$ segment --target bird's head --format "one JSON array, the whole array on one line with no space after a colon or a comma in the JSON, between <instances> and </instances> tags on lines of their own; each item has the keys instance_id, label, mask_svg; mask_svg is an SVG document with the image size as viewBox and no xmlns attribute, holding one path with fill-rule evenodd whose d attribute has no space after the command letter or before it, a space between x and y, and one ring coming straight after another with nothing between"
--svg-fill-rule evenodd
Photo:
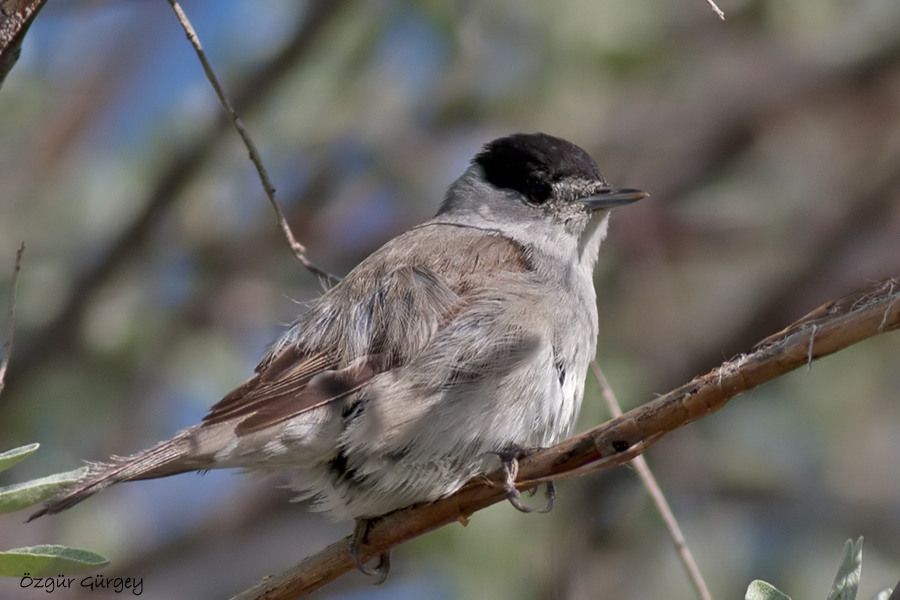
<instances>
[{"instance_id":1,"label":"bird's head","mask_svg":"<svg viewBox=\"0 0 900 600\"><path fill-rule=\"evenodd\" d=\"M491 141L475 156L469 169L450 189L439 214L449 213L466 214L503 226L551 223L563 227L569 233L579 236L589 228L589 223L609 210L648 197L647 193L634 189L616 189L609 185L588 153L574 143L542 133L514 134Z\"/></svg>"}]
</instances>

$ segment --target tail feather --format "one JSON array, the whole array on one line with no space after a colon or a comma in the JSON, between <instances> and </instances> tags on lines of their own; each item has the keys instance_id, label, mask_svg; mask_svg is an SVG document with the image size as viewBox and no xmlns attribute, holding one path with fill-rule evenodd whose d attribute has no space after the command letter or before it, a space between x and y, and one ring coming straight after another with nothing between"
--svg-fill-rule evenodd
<instances>
[{"instance_id":1,"label":"tail feather","mask_svg":"<svg viewBox=\"0 0 900 600\"><path fill-rule=\"evenodd\" d=\"M71 486L45 504L43 508L31 515L27 520L31 521L46 514L54 514L70 508L103 489L120 482L161 477L198 469L209 468L205 462L188 456L191 446L192 428L180 433L173 438L136 454L124 457L114 456L107 462L89 462L87 471Z\"/></svg>"}]
</instances>

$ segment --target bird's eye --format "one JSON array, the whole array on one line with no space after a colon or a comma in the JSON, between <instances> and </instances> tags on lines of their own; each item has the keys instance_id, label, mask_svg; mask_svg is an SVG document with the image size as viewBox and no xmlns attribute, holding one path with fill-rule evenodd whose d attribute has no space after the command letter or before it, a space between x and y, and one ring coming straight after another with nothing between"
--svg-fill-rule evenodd
<instances>
[{"instance_id":1,"label":"bird's eye","mask_svg":"<svg viewBox=\"0 0 900 600\"><path fill-rule=\"evenodd\" d=\"M541 204L545 202L550 198L552 191L550 184L538 178L529 178L526 182L526 195L529 201L535 204Z\"/></svg>"}]
</instances>

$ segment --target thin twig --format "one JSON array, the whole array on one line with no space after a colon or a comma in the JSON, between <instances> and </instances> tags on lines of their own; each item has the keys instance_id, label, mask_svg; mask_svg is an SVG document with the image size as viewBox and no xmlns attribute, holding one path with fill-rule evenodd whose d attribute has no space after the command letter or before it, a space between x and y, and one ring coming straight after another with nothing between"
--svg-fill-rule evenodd
<instances>
[{"instance_id":1,"label":"thin twig","mask_svg":"<svg viewBox=\"0 0 900 600\"><path fill-rule=\"evenodd\" d=\"M0 394L2 394L5 384L5 379L10 359L13 346L15 331L15 315L17 290L22 258L25 250L25 244L23 241L16 253L14 268L12 278L7 320L7 325L6 340L3 347L3 356L0 362Z\"/></svg>"},{"instance_id":2,"label":"thin twig","mask_svg":"<svg viewBox=\"0 0 900 600\"><path fill-rule=\"evenodd\" d=\"M668 393L588 431L521 459L518 486L527 486L543 478L560 478L577 469L603 461L606 467L624 462L614 458L621 454L627 455L636 449L643 450L664 435L720 409L732 398L806 364L810 337L804 327L766 344L678 387ZM499 484L503 476L500 471L475 479L453 495L430 504L418 505L392 513L373 522L360 555L361 560L368 560L428 531L466 519L475 512L503 500L506 496ZM813 358L817 359L884 332L900 328L900 292L882 282L865 290L863 303L834 302L835 309L816 321L817 333L814 341ZM344 538L282 573L271 577L234 597L239 600L271 600L293 598L310 593L354 568L354 561L349 550L350 538Z\"/></svg>"},{"instance_id":3,"label":"thin twig","mask_svg":"<svg viewBox=\"0 0 900 600\"><path fill-rule=\"evenodd\" d=\"M712 596L695 559L687 543L677 520L663 492L643 455L639 455L632 462L641 480L651 497L670 534L679 556L698 595L703 600L712 600ZM592 372L600 387L602 395L612 416L616 418L621 417L623 412L613 390L599 365L594 360L591 364Z\"/></svg>"},{"instance_id":4,"label":"thin twig","mask_svg":"<svg viewBox=\"0 0 900 600\"><path fill-rule=\"evenodd\" d=\"M177 0L168 0L197 55L201 63L206 76L213 88L221 104L248 151L249 157L255 166L263 188L275 214L279 226L294 255L304 267L318 277L323 286L333 285L340 280L316 265L306 256L306 248L295 237L275 196L276 191L254 143L250 137L241 119L226 96L220 83L206 56L199 39L190 21Z\"/></svg>"},{"instance_id":5,"label":"thin twig","mask_svg":"<svg viewBox=\"0 0 900 600\"><path fill-rule=\"evenodd\" d=\"M725 13L718 6L714 0L707 0L707 2L712 9L717 15L721 20L725 21Z\"/></svg>"},{"instance_id":6,"label":"thin twig","mask_svg":"<svg viewBox=\"0 0 900 600\"><path fill-rule=\"evenodd\" d=\"M136 258L165 218L184 197L184 191L232 127L223 114L221 119L215 119L184 147L173 150L144 196L133 203L140 208L130 222L123 226L103 248L91 253L99 257L74 277L56 314L28 339L21 339L17 347L16 377L7 383L6 394L13 394L15 388L59 356L69 354L86 314L93 304L99 291ZM245 114L265 104L288 74L305 60L333 21L348 4L348 0L311 0L299 17L297 27L275 54L241 75L234 86L233 101Z\"/></svg>"}]
</instances>

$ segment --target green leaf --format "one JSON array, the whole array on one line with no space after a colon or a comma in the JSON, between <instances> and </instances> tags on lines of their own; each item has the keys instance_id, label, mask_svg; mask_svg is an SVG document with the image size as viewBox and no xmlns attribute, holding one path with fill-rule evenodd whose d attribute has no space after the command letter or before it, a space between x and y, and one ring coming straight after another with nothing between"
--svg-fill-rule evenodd
<instances>
[{"instance_id":1,"label":"green leaf","mask_svg":"<svg viewBox=\"0 0 900 600\"><path fill-rule=\"evenodd\" d=\"M852 539L845 542L842 561L834 580L831 592L827 600L855 600L861 575L863 537L859 537L855 543Z\"/></svg>"},{"instance_id":2,"label":"green leaf","mask_svg":"<svg viewBox=\"0 0 900 600\"><path fill-rule=\"evenodd\" d=\"M0 472L7 470L37 450L41 444L38 443L34 443L19 447L0 453Z\"/></svg>"},{"instance_id":3,"label":"green leaf","mask_svg":"<svg viewBox=\"0 0 900 600\"><path fill-rule=\"evenodd\" d=\"M109 562L107 558L86 550L57 545L42 545L18 548L0 552L0 576L19 577L27 576L32 577L38 577L63 573L105 565Z\"/></svg>"},{"instance_id":4,"label":"green leaf","mask_svg":"<svg viewBox=\"0 0 900 600\"><path fill-rule=\"evenodd\" d=\"M41 502L51 497L61 489L76 482L88 467L83 467L72 471L53 474L48 476L0 488L0 513L16 511Z\"/></svg>"},{"instance_id":5,"label":"green leaf","mask_svg":"<svg viewBox=\"0 0 900 600\"><path fill-rule=\"evenodd\" d=\"M773 585L761 580L755 580L749 585L745 596L745 600L791 600L791 598L773 586Z\"/></svg>"}]
</instances>

